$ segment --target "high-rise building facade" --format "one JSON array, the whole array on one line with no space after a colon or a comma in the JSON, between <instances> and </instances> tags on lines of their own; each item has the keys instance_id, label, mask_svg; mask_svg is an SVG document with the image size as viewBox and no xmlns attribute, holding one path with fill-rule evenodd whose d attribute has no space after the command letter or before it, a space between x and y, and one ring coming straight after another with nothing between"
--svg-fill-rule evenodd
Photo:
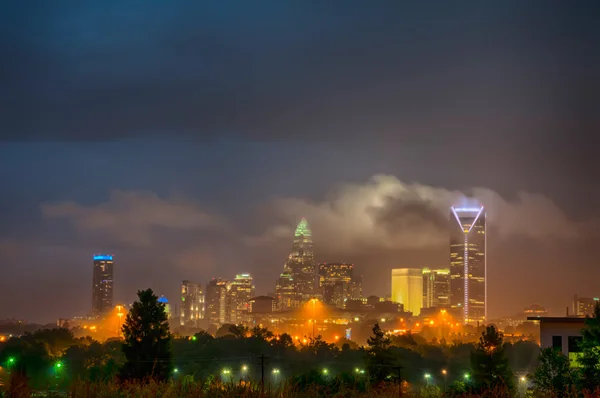
<instances>
[{"instance_id":1,"label":"high-rise building facade","mask_svg":"<svg viewBox=\"0 0 600 398\"><path fill-rule=\"evenodd\" d=\"M228 289L228 282L220 278L214 278L206 285L205 300L205 316L211 324L223 324L228 322Z\"/></svg>"},{"instance_id":2,"label":"high-rise building facade","mask_svg":"<svg viewBox=\"0 0 600 398\"><path fill-rule=\"evenodd\" d=\"M450 307L450 269L435 269L423 268L423 308L446 308Z\"/></svg>"},{"instance_id":3,"label":"high-rise building facade","mask_svg":"<svg viewBox=\"0 0 600 398\"><path fill-rule=\"evenodd\" d=\"M450 306L461 313L465 324L476 324L485 322L487 315L486 297L487 293L486 280L486 214L483 206L479 207L452 207L450 214L451 221L450 246L450 274L451 279Z\"/></svg>"},{"instance_id":4,"label":"high-rise building facade","mask_svg":"<svg viewBox=\"0 0 600 398\"><path fill-rule=\"evenodd\" d=\"M316 280L317 275L313 249L312 234L306 219L302 218L295 231L292 249L284 268L284 271L278 281L277 285L283 296L283 290L288 289L290 284L292 288L290 290L294 293L287 292L288 297L282 298L283 305L279 305L281 309L300 306L302 302L310 300L316 293ZM279 298L280 293L276 292Z\"/></svg>"},{"instance_id":5,"label":"high-rise building facade","mask_svg":"<svg viewBox=\"0 0 600 398\"><path fill-rule=\"evenodd\" d=\"M100 254L93 257L93 277L92 310L92 315L95 317L101 317L113 309L113 256L111 255Z\"/></svg>"},{"instance_id":6,"label":"high-rise building facade","mask_svg":"<svg viewBox=\"0 0 600 398\"><path fill-rule=\"evenodd\" d=\"M599 302L599 298L590 298L580 297L577 295L575 295L573 301L573 311L574 315L579 316L593 316L595 307L598 302Z\"/></svg>"},{"instance_id":7,"label":"high-rise building facade","mask_svg":"<svg viewBox=\"0 0 600 398\"><path fill-rule=\"evenodd\" d=\"M423 303L423 271L419 268L401 268L399 269L392 269L391 276L392 281L391 286L391 301L398 303L403 304L405 311L410 311L416 316L420 314Z\"/></svg>"},{"instance_id":8,"label":"high-rise building facade","mask_svg":"<svg viewBox=\"0 0 600 398\"><path fill-rule=\"evenodd\" d=\"M284 311L293 308L299 307L301 302L296 293L293 278L290 269L286 266L276 283L275 295L276 297L276 304L278 311Z\"/></svg>"},{"instance_id":9,"label":"high-rise building facade","mask_svg":"<svg viewBox=\"0 0 600 398\"><path fill-rule=\"evenodd\" d=\"M319 292L322 296L325 303L335 306L339 308L344 308L346 300L360 298L361 293L360 278L355 277L354 272L354 265L346 263L321 263L319 266L319 277L318 281L319 287Z\"/></svg>"},{"instance_id":10,"label":"high-rise building facade","mask_svg":"<svg viewBox=\"0 0 600 398\"><path fill-rule=\"evenodd\" d=\"M238 274L229 286L228 293L228 322L235 324L249 321L248 315L250 304L250 300L254 295L255 288L253 284L253 279L251 275L246 273L247 274Z\"/></svg>"},{"instance_id":11,"label":"high-rise building facade","mask_svg":"<svg viewBox=\"0 0 600 398\"><path fill-rule=\"evenodd\" d=\"M187 280L183 280L181 286L181 299L180 326L199 327L199 321L204 318L204 295L200 284Z\"/></svg>"}]
</instances>

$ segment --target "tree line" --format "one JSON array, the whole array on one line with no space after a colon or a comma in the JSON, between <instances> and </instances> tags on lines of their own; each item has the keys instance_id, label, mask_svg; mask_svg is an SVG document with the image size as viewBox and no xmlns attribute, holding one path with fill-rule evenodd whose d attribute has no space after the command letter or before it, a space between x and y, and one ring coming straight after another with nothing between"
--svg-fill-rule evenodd
<instances>
[{"instance_id":1,"label":"tree line","mask_svg":"<svg viewBox=\"0 0 600 398\"><path fill-rule=\"evenodd\" d=\"M511 343L504 342L502 333L493 326L488 326L476 343L429 344L419 335L408 334L396 336L386 335L376 323L366 346L360 347L351 341L341 339L335 344L326 342L319 336L309 339L305 343L296 341L288 334L275 335L266 328L230 325L215 336L205 332L186 337L175 338L170 331L164 304L158 302L158 297L149 289L138 292L138 299L127 316L122 329L124 338L98 342L89 337L77 338L67 329L42 330L11 338L0 346L0 375L5 393L46 389L65 391L80 382L122 385L127 382L142 385L150 383L191 385L200 384L205 388L223 388L227 385L251 389L292 388L302 390L316 388L323 394L334 394L342 390L366 393L370 390L385 390L396 385L400 394L418 393L424 396L470 396L492 391L498 396L513 396L521 392L546 397L600 393L600 308L596 308L594 316L586 319L578 367L573 367L568 358L551 349L540 350L537 344L526 341Z\"/></svg>"}]
</instances>

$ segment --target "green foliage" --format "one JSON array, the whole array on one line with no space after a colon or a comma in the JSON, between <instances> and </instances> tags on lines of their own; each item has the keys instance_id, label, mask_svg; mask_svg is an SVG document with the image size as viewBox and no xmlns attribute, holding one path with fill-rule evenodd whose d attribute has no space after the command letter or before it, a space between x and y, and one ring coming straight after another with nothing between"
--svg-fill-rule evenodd
<instances>
[{"instance_id":1,"label":"green foliage","mask_svg":"<svg viewBox=\"0 0 600 398\"><path fill-rule=\"evenodd\" d=\"M396 365L396 361L390 349L391 341L389 337L386 336L377 322L372 329L373 334L367 341L368 348L367 365L367 369L372 382L379 382L389 380L393 377L394 369L393 369Z\"/></svg>"},{"instance_id":2,"label":"green foliage","mask_svg":"<svg viewBox=\"0 0 600 398\"><path fill-rule=\"evenodd\" d=\"M593 315L585 319L585 326L582 330L582 340L580 344L581 356L579 362L582 367L582 375L584 387L592 391L600 386L600 303L596 303Z\"/></svg>"},{"instance_id":3,"label":"green foliage","mask_svg":"<svg viewBox=\"0 0 600 398\"><path fill-rule=\"evenodd\" d=\"M508 360L504 351L503 335L493 325L487 327L480 337L479 342L471 356L472 378L475 387L481 390L485 389L490 390L505 390L507 394L514 389L514 376L508 364Z\"/></svg>"},{"instance_id":4,"label":"green foliage","mask_svg":"<svg viewBox=\"0 0 600 398\"><path fill-rule=\"evenodd\" d=\"M173 370L171 346L171 336L164 303L158 303L158 298L151 289L147 290L138 291L138 301L134 302L131 310L128 314L122 329L124 337L123 351L126 361L121 369L120 376L122 380L144 380L153 379L158 381L167 380Z\"/></svg>"},{"instance_id":5,"label":"green foliage","mask_svg":"<svg viewBox=\"0 0 600 398\"><path fill-rule=\"evenodd\" d=\"M533 376L533 381L535 385L535 389L546 396L561 396L571 390L575 383L577 374L570 366L568 358L559 351L549 347L541 351L539 364Z\"/></svg>"}]
</instances>

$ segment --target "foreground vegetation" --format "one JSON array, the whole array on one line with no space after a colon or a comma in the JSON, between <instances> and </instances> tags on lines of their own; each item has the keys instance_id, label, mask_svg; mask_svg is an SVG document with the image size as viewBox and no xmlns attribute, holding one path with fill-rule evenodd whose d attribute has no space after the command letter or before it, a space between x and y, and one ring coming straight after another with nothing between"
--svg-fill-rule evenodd
<instances>
[{"instance_id":1,"label":"foreground vegetation","mask_svg":"<svg viewBox=\"0 0 600 398\"><path fill-rule=\"evenodd\" d=\"M600 356L596 348L600 343L600 307L596 311L596 316L587 320L582 347L581 368L571 368L567 358L552 350L541 350L533 342L504 343L502 334L491 325L482 334L478 343L429 344L417 335L386 336L376 323L366 347L359 347L347 340L331 345L318 337L303 344L295 344L290 335L273 335L268 329L231 326L229 333L216 338L204 331L189 338L173 338L170 334L164 308L152 291L139 291L139 296L123 327L124 340L113 340L100 343L88 337L76 338L66 329L43 330L11 339L0 346L0 393L9 396L26 396L41 392L72 397L174 397L283 396L288 397L337 396L352 397L381 396L430 397L445 396L476 396L499 397L528 395L541 397L600 396L600 390L592 393L600 384Z\"/></svg>"}]
</instances>

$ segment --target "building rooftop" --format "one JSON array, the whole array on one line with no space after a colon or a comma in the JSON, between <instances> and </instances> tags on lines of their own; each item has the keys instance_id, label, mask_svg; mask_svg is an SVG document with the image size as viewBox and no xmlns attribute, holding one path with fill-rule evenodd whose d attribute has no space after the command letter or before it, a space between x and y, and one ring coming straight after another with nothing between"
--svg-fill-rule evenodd
<instances>
[{"instance_id":1,"label":"building rooftop","mask_svg":"<svg viewBox=\"0 0 600 398\"><path fill-rule=\"evenodd\" d=\"M535 317L527 317L527 320L532 321L548 322L561 323L581 323L583 324L586 318L582 317L574 317L568 316L570 317L537 317L533 316Z\"/></svg>"}]
</instances>

